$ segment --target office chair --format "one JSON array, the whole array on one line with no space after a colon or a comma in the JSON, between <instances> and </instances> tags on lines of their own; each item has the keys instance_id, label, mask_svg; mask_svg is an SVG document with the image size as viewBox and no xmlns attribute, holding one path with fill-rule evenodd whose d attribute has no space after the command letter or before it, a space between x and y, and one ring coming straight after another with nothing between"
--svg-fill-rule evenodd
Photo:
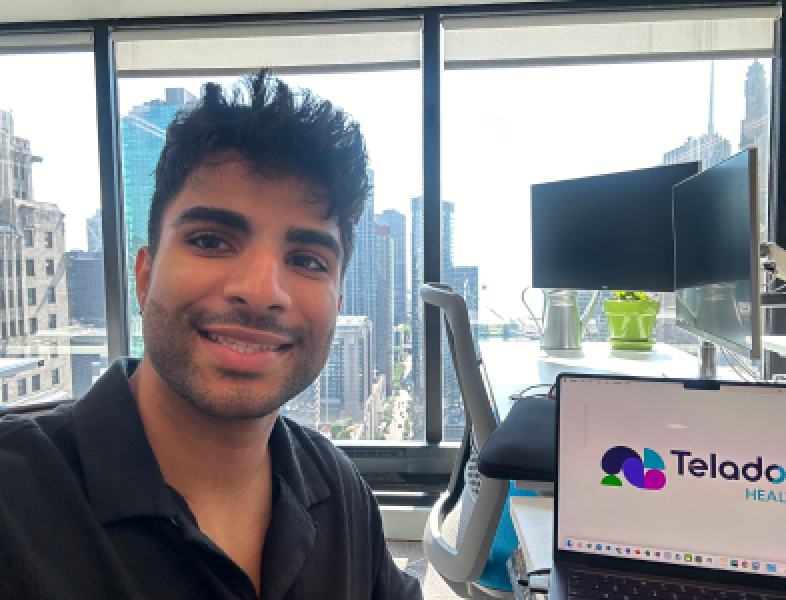
<instances>
[{"instance_id":1,"label":"office chair","mask_svg":"<svg viewBox=\"0 0 786 600\"><path fill-rule=\"evenodd\" d=\"M444 314L448 342L465 409L466 427L447 490L440 497L430 512L423 538L424 553L436 570L457 595L467 598L514 598L505 563L518 543L509 513L507 500L511 489L511 481L486 478L477 472L477 454L498 424L498 416L488 387L483 367L476 355L465 300L446 285L433 283L421 285L421 296L424 302L437 306ZM517 492L523 495L535 495L527 492Z\"/></svg>"}]
</instances>

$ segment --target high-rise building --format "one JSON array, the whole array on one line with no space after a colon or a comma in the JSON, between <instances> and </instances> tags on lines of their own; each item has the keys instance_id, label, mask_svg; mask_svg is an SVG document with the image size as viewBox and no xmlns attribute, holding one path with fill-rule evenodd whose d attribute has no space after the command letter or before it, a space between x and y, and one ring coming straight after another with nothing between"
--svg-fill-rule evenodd
<instances>
[{"instance_id":1,"label":"high-rise building","mask_svg":"<svg viewBox=\"0 0 786 600\"><path fill-rule=\"evenodd\" d=\"M376 224L376 248L375 252L376 266L376 311L373 321L373 325L375 342L374 346L375 362L377 373L385 378L385 388L388 396L392 395L393 358L394 280L394 242L390 235L390 228L385 225Z\"/></svg>"},{"instance_id":2,"label":"high-rise building","mask_svg":"<svg viewBox=\"0 0 786 600\"><path fill-rule=\"evenodd\" d=\"M338 419L352 418L356 422L363 422L366 400L371 392L374 377L371 340L373 327L370 319L365 316L343 316L339 315L330 353L325 367L320 375L319 388L320 399L319 418L320 423L330 423Z\"/></svg>"},{"instance_id":3,"label":"high-rise building","mask_svg":"<svg viewBox=\"0 0 786 600\"><path fill-rule=\"evenodd\" d=\"M84 252L77 249L64 254L64 259L67 283L67 289L69 320L69 324L102 328L106 328L104 284L103 252ZM88 289L92 293L83 293Z\"/></svg>"},{"instance_id":4,"label":"high-rise building","mask_svg":"<svg viewBox=\"0 0 786 600\"><path fill-rule=\"evenodd\" d=\"M147 233L150 205L154 187L153 173L165 141L166 128L180 110L193 106L197 99L184 88L167 88L164 100L157 99L132 108L129 114L121 119L122 142L123 192L125 204L125 214L129 291L132 337L132 354L141 356L143 345L141 334L141 319L135 291L135 279L132 273L138 249L147 244Z\"/></svg>"},{"instance_id":5,"label":"high-rise building","mask_svg":"<svg viewBox=\"0 0 786 600\"><path fill-rule=\"evenodd\" d=\"M663 165L676 164L700 160L702 169L707 169L721 162L731 156L731 142L714 131L714 62L711 62L709 105L709 115L707 132L696 138L691 136L680 146L663 154Z\"/></svg>"},{"instance_id":6,"label":"high-rise building","mask_svg":"<svg viewBox=\"0 0 786 600\"><path fill-rule=\"evenodd\" d=\"M745 98L745 118L741 121L740 150L752 147L758 148L758 173L761 241L767 241L768 190L769 186L768 176L770 136L770 94L763 65L757 59L752 63L747 72L744 90Z\"/></svg>"},{"instance_id":7,"label":"high-rise building","mask_svg":"<svg viewBox=\"0 0 786 600\"><path fill-rule=\"evenodd\" d=\"M375 302L376 264L374 256L376 243L376 236L374 216L373 171L369 170L368 174L369 182L372 186L367 197L364 211L357 226L354 251L346 271L343 283L343 300L340 314L348 316L365 316L372 320L375 313Z\"/></svg>"},{"instance_id":8,"label":"high-rise building","mask_svg":"<svg viewBox=\"0 0 786 600\"><path fill-rule=\"evenodd\" d=\"M103 252L102 221L101 210L97 208L95 215L86 219L87 251L91 253L97 252L99 253Z\"/></svg>"},{"instance_id":9,"label":"high-rise building","mask_svg":"<svg viewBox=\"0 0 786 600\"><path fill-rule=\"evenodd\" d=\"M390 235L394 244L394 282L393 287L394 309L394 325L408 324L407 305L407 268L406 263L407 259L406 244L406 216L396 210L388 209L377 215L377 222L386 225L390 228Z\"/></svg>"},{"instance_id":10,"label":"high-rise building","mask_svg":"<svg viewBox=\"0 0 786 600\"><path fill-rule=\"evenodd\" d=\"M32 155L30 141L14 135L13 115L7 111L0 111L0 356L7 358L39 358L37 366L19 373L13 381L4 381L2 401L12 403L72 397L71 370L68 354L59 351L64 328L68 327L68 288L63 256L65 244L65 217L56 204L35 201L33 191L32 164L42 160Z\"/></svg>"},{"instance_id":11,"label":"high-rise building","mask_svg":"<svg viewBox=\"0 0 786 600\"><path fill-rule=\"evenodd\" d=\"M412 254L411 263L411 308L412 384L412 415L413 439L425 439L425 391L423 341L424 328L423 315L423 304L420 298L420 286L424 281L424 239L423 216L423 197L412 197L411 202L411 250Z\"/></svg>"}]
</instances>

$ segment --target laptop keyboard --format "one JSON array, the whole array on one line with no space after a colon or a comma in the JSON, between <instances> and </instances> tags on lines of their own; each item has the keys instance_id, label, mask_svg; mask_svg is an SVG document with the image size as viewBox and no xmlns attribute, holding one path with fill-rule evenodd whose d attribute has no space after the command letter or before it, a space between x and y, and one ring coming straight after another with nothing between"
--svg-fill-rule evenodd
<instances>
[{"instance_id":1,"label":"laptop keyboard","mask_svg":"<svg viewBox=\"0 0 786 600\"><path fill-rule=\"evenodd\" d=\"M571 571L569 577L568 597L573 600L591 600L602 599L625 600L640 600L646 598L659 598L671 600L786 600L786 596L769 593L756 593L715 588L701 584L684 584L667 581L639 577L619 576L580 571Z\"/></svg>"}]
</instances>

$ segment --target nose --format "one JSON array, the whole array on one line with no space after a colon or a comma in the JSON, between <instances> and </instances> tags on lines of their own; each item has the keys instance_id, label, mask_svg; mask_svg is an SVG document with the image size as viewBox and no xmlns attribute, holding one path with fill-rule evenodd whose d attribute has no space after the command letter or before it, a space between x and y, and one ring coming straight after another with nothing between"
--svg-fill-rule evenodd
<instances>
[{"instance_id":1,"label":"nose","mask_svg":"<svg viewBox=\"0 0 786 600\"><path fill-rule=\"evenodd\" d=\"M230 303L246 307L257 314L269 311L282 312L290 308L292 303L289 287L288 272L283 258L279 257L276 252L270 249L255 249L247 251L247 256L230 267L225 288L225 295Z\"/></svg>"}]
</instances>

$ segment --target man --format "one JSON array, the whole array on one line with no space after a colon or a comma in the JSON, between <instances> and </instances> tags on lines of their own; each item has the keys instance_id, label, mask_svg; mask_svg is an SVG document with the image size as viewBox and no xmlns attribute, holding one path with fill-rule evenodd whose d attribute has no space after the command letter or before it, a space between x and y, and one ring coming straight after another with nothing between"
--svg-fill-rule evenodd
<instances>
[{"instance_id":1,"label":"man","mask_svg":"<svg viewBox=\"0 0 786 600\"><path fill-rule=\"evenodd\" d=\"M379 511L369 490L346 456L320 435L278 416L279 407L307 387L318 375L327 359L342 298L340 288L367 191L366 155L359 129L340 111L304 92L299 97L263 72L249 80L249 102L244 104L239 93L228 99L217 85L207 84L199 106L174 120L158 164L149 225L149 246L140 250L136 263L137 296L143 311L145 350L142 360L118 360L79 402L35 419L7 418L0 425L0 598L421 598L418 582L396 569L384 542Z\"/></svg>"}]
</instances>

